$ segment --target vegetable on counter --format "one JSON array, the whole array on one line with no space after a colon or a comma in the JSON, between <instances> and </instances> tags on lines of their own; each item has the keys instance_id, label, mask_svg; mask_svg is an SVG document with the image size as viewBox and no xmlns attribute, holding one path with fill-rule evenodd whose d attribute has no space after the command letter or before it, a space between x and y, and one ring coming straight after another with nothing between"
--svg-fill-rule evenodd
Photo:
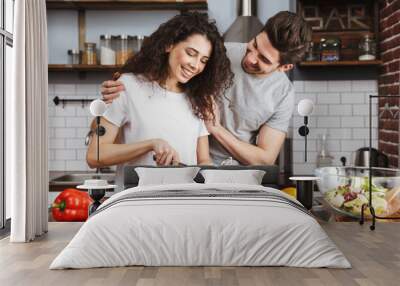
<instances>
[{"instance_id":1,"label":"vegetable on counter","mask_svg":"<svg viewBox=\"0 0 400 286\"><path fill-rule=\"evenodd\" d=\"M69 188L71 189L66 189L57 196L52 206L52 212L53 218L57 221L86 221L88 217L88 211L89 205L94 201L89 197L88 193L75 189Z\"/></svg>"},{"instance_id":2,"label":"vegetable on counter","mask_svg":"<svg viewBox=\"0 0 400 286\"><path fill-rule=\"evenodd\" d=\"M368 191L369 182L368 177L351 177L350 183L339 186L325 194L325 198L332 206L350 213L354 215L360 215L361 213L362 205L369 203L369 189ZM371 188L372 198L372 204L374 207L377 215L387 215L389 208L385 195L389 190L372 182ZM369 209L366 209L366 213L369 214Z\"/></svg>"}]
</instances>

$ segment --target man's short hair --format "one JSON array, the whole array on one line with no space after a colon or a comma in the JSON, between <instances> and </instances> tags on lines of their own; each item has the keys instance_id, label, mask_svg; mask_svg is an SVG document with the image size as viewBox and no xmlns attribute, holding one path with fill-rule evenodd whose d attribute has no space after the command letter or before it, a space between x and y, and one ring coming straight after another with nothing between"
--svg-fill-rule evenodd
<instances>
[{"instance_id":1,"label":"man's short hair","mask_svg":"<svg viewBox=\"0 0 400 286\"><path fill-rule=\"evenodd\" d=\"M273 47L279 51L280 57L280 65L289 64L294 64L302 60L308 48L311 41L311 37L312 33L311 29L305 20L300 16L294 13L287 11L281 11L269 19L261 31L266 32Z\"/></svg>"}]
</instances>

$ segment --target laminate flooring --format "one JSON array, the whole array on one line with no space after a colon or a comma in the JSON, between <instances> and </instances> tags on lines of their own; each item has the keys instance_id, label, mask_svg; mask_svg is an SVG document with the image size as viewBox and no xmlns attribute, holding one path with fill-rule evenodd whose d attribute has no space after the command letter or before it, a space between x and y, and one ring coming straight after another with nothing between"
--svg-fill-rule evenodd
<instances>
[{"instance_id":1,"label":"laminate flooring","mask_svg":"<svg viewBox=\"0 0 400 286\"><path fill-rule=\"evenodd\" d=\"M344 253L354 268L345 270L341 269L314 269L282 267L128 267L75 270L48 270L49 265L70 240L80 227L82 223L49 223L49 232L31 243L9 243L9 238L1 239L0 244L0 286L9 286L26 285L33 286L50 285L54 286L123 285L150 286L169 286L192 285L201 286L224 285L229 286L296 285L343 285L350 286L355 285L368 286L372 285L395 286L400 286L400 223L378 223L375 231L369 231L369 224L361 226L356 222L347 222L321 224L331 238Z\"/></svg>"}]
</instances>

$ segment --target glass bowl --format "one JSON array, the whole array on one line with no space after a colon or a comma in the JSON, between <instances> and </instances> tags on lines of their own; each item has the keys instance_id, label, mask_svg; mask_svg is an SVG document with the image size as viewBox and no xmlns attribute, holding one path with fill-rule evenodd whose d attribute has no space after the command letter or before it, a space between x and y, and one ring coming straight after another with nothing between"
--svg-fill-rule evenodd
<instances>
[{"instance_id":1,"label":"glass bowl","mask_svg":"<svg viewBox=\"0 0 400 286\"><path fill-rule=\"evenodd\" d=\"M325 202L338 213L359 219L361 215L362 204L369 204L369 167L324 167L314 170L315 175L318 179L317 184L320 191L323 195ZM371 174L372 176L372 203L376 215L380 217L400 217L400 169L376 168L372 168ZM369 208L365 208L365 216L370 216Z\"/></svg>"}]
</instances>

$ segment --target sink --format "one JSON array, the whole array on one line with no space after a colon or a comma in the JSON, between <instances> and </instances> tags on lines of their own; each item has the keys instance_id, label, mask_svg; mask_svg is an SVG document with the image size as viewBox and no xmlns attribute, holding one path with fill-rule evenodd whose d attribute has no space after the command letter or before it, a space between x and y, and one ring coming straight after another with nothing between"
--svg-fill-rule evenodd
<instances>
[{"instance_id":1,"label":"sink","mask_svg":"<svg viewBox=\"0 0 400 286\"><path fill-rule=\"evenodd\" d=\"M78 185L83 184L85 180L96 179L103 179L108 181L108 183L113 184L115 181L115 173L98 173L100 174L92 173L77 173L73 174L68 174L58 177L57 177L50 181L50 186L74 186Z\"/></svg>"}]
</instances>

